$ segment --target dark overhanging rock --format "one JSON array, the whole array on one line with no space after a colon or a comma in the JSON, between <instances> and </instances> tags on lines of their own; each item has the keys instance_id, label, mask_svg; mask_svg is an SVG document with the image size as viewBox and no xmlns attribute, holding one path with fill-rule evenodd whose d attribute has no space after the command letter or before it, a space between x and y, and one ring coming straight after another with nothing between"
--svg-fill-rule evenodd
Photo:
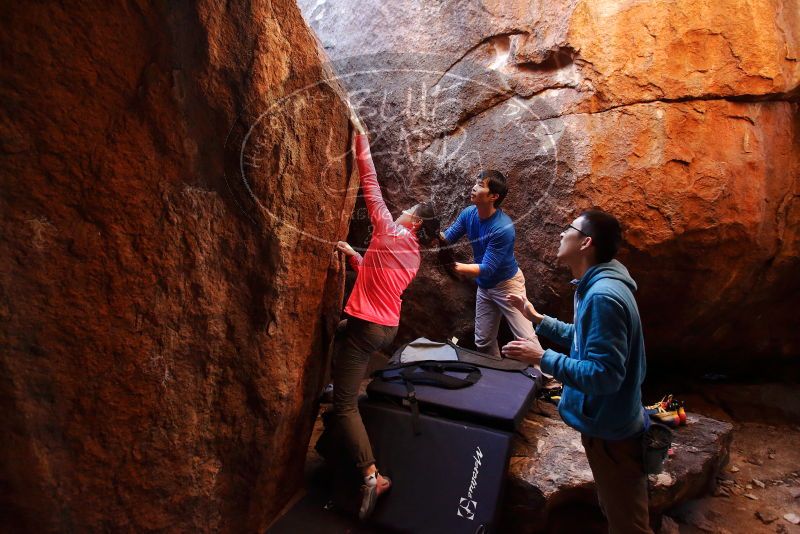
<instances>
[{"instance_id":1,"label":"dark overhanging rock","mask_svg":"<svg viewBox=\"0 0 800 534\"><path fill-rule=\"evenodd\" d=\"M580 439L580 434L562 421L554 406L539 401L524 420L513 444L503 511L503 531L523 533L543 531L550 519L551 512L570 503L597 504L593 479ZM664 473L650 476L650 502L651 514L659 515L671 508L709 492L715 484L717 473L727 463L733 432L732 424L695 414L689 414L687 426L676 429L673 444L674 456L665 463Z\"/></svg>"},{"instance_id":2,"label":"dark overhanging rock","mask_svg":"<svg viewBox=\"0 0 800 534\"><path fill-rule=\"evenodd\" d=\"M797 225L786 224L798 213L799 140L797 93L800 81L797 9L791 1L758 0L746 16L736 3L659 0L622 8L614 1L578 2L410 2L299 0L300 8L320 38L373 135L376 166L390 207L401 208L431 196L448 224L467 203L464 194L480 168L496 168L508 175L512 191L502 205L517 225L516 255L527 281L528 295L541 311L555 316L571 314L572 298L567 274L558 268L555 256L560 230L583 209L597 205L617 215L627 232L622 258L640 287L637 298L645 323L650 362L685 363L694 371L749 368L753 357L787 363L799 352L800 333L790 321L798 288ZM399 342L423 336L470 338L475 288L453 282L425 262L406 295ZM351 237L365 237L367 221L356 217ZM771 336L763 336L763 324L770 324Z\"/></svg>"}]
</instances>

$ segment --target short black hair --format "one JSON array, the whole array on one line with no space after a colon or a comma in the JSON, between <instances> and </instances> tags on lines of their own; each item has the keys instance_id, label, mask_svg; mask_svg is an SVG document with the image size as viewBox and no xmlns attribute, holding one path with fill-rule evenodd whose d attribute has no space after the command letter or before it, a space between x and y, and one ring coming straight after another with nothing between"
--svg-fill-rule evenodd
<instances>
[{"instance_id":1,"label":"short black hair","mask_svg":"<svg viewBox=\"0 0 800 534\"><path fill-rule=\"evenodd\" d=\"M580 218L584 218L584 226L583 231L591 237L596 250L596 258L599 263L605 263L611 261L616 255L622 243L622 232L620 223L614 216L598 208L594 208L581 213Z\"/></svg>"},{"instance_id":2,"label":"short black hair","mask_svg":"<svg viewBox=\"0 0 800 534\"><path fill-rule=\"evenodd\" d=\"M499 207L506 196L508 191L508 187L506 178L500 171L494 170L485 170L480 172L479 177L479 181L487 180L487 185L490 193L500 195L494 203L495 208Z\"/></svg>"}]
</instances>

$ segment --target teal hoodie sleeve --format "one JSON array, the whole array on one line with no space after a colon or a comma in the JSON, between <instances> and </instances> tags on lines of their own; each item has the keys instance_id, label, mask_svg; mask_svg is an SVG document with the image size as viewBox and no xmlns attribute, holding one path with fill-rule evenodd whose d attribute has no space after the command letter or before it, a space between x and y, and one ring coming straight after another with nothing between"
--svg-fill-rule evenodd
<instances>
[{"instance_id":1,"label":"teal hoodie sleeve","mask_svg":"<svg viewBox=\"0 0 800 534\"><path fill-rule=\"evenodd\" d=\"M569 348L572 344L574 333L574 325L560 321L552 317L545 316L536 329L536 333L544 336L550 340L564 347Z\"/></svg>"},{"instance_id":2,"label":"teal hoodie sleeve","mask_svg":"<svg viewBox=\"0 0 800 534\"><path fill-rule=\"evenodd\" d=\"M582 330L585 334L585 343L583 353L572 358L551 350L546 350L541 363L542 371L552 375L565 384L575 388L586 394L602 395L614 393L619 390L625 377L627 348L627 333L628 329L625 310L621 304L611 296L600 294L590 297L581 319Z\"/></svg>"}]
</instances>

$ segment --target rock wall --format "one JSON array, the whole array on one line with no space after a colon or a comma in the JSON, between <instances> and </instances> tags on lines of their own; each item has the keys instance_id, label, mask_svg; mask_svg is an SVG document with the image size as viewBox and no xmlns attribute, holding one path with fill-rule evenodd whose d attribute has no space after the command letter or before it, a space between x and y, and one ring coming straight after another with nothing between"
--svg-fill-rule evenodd
<instances>
[{"instance_id":1,"label":"rock wall","mask_svg":"<svg viewBox=\"0 0 800 534\"><path fill-rule=\"evenodd\" d=\"M575 518L575 510L570 504L581 503L596 505L597 498L594 480L579 433L565 424L558 414L557 406L541 401L526 416L513 443L508 473L508 483L502 516L503 531L521 533L580 530L587 522L587 518ZM691 413L687 425L674 430L672 445L674 455L664 462L662 473L649 476L649 505L651 517L656 517L689 501L707 494L716 483L716 477L728 461L733 437L733 427L730 423Z\"/></svg>"},{"instance_id":2,"label":"rock wall","mask_svg":"<svg viewBox=\"0 0 800 534\"><path fill-rule=\"evenodd\" d=\"M261 532L299 486L330 336L341 306L342 267L332 254L333 242L345 236L354 198L347 194L350 175L348 118L335 86L317 83L325 74L315 39L292 1L259 1L243 3L137 1L108 5L91 2L3 3L0 45L3 59L0 122L0 404L4 418L0 448L0 530L19 532L146 532Z\"/></svg>"},{"instance_id":3,"label":"rock wall","mask_svg":"<svg viewBox=\"0 0 800 534\"><path fill-rule=\"evenodd\" d=\"M560 231L583 209L597 205L619 216L627 232L622 258L637 281L651 362L690 361L696 370L751 363L755 357L773 362L798 361L800 338L792 312L800 291L800 120L800 4L795 0L617 2L568 0L523 2L453 1L435 3L301 0L300 5L374 134L378 172L396 209L433 196L448 222L467 204L467 192L479 168L497 168L508 175L512 189L504 207L517 223L517 257L526 275L528 293L542 312L571 317L570 274L554 263ZM471 335L474 286L451 282L429 264L406 295L402 335ZM351 238L360 241L368 237L357 212Z\"/></svg>"}]
</instances>

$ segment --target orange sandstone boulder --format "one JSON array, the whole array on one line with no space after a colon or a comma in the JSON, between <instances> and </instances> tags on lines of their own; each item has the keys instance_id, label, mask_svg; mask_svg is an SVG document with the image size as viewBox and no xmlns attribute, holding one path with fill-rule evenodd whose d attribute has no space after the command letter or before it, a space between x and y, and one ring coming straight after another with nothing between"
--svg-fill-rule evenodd
<instances>
[{"instance_id":1,"label":"orange sandstone boulder","mask_svg":"<svg viewBox=\"0 0 800 534\"><path fill-rule=\"evenodd\" d=\"M315 40L292 1L238 3L215 2L108 5L89 2L6 3L2 8L2 110L0 114L0 403L3 419L0 459L0 522L6 531L174 531L261 532L299 486L329 341L341 304L341 265L332 255L333 243L345 235L353 200L346 194L349 179L347 114L333 86L317 83L325 76Z\"/></svg>"}]
</instances>

